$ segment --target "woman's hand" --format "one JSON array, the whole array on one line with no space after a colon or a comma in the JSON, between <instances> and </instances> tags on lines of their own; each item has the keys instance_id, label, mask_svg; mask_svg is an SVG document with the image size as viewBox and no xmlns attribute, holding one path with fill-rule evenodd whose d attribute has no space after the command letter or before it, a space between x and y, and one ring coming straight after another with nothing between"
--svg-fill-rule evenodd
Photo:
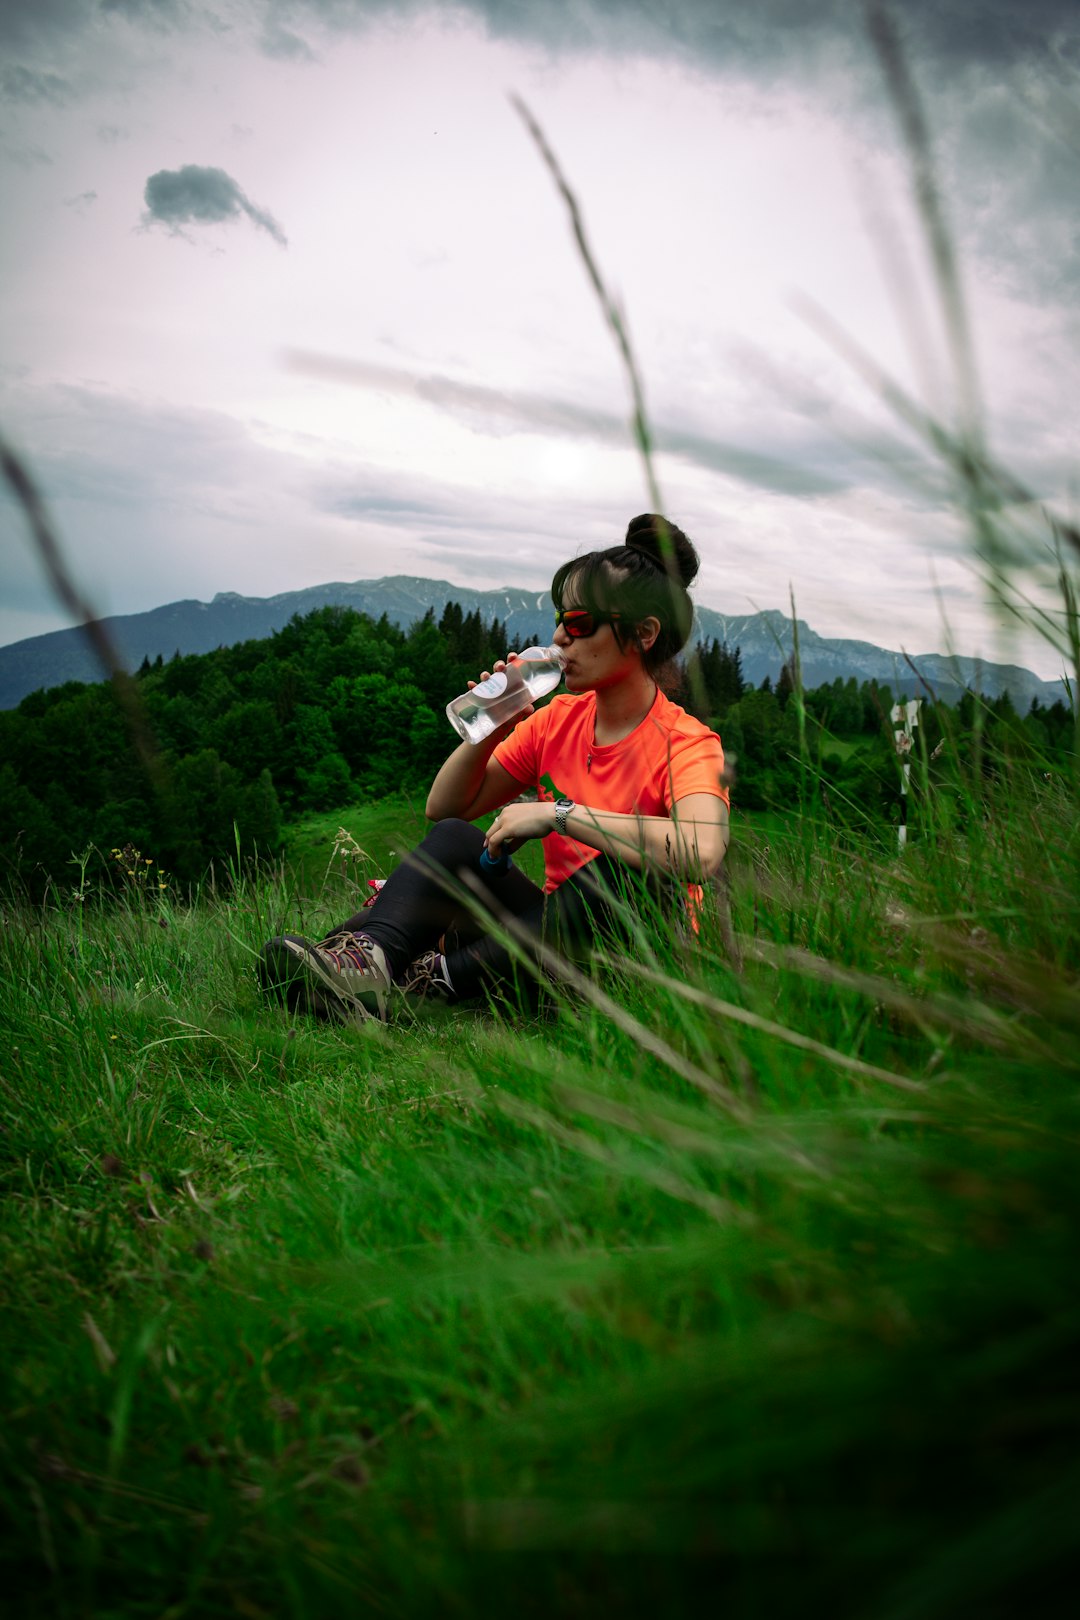
<instances>
[{"instance_id":1,"label":"woman's hand","mask_svg":"<svg viewBox=\"0 0 1080 1620\"><path fill-rule=\"evenodd\" d=\"M486 737L484 741L489 747L493 747L510 735L518 723L534 713L534 706L531 702ZM491 672L486 671L482 673L479 682L470 680L466 683L469 690L473 690L478 685L491 678L492 674L502 673L507 667L507 660L497 660ZM515 653L511 653L507 657L515 662L520 661Z\"/></svg>"},{"instance_id":2,"label":"woman's hand","mask_svg":"<svg viewBox=\"0 0 1080 1620\"><path fill-rule=\"evenodd\" d=\"M551 801L538 801L534 803L513 803L505 806L498 812L485 837L485 845L494 860L506 853L512 853L530 839L545 837L555 829L555 804Z\"/></svg>"}]
</instances>

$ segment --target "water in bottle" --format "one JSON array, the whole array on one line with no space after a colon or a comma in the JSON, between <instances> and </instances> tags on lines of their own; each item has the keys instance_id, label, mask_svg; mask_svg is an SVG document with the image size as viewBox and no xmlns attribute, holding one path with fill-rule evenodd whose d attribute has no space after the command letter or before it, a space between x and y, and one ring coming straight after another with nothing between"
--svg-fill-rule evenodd
<instances>
[{"instance_id":1,"label":"water in bottle","mask_svg":"<svg viewBox=\"0 0 1080 1620\"><path fill-rule=\"evenodd\" d=\"M475 745L539 698L554 690L563 675L562 652L557 646L544 648L531 647L514 656L517 660L452 701L445 710L454 730L465 740Z\"/></svg>"}]
</instances>

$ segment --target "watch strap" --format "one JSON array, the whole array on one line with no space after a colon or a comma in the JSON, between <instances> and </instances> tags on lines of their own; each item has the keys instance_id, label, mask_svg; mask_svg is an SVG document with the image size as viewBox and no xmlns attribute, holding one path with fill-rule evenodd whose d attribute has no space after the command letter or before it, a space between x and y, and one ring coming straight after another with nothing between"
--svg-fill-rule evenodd
<instances>
[{"instance_id":1,"label":"watch strap","mask_svg":"<svg viewBox=\"0 0 1080 1620\"><path fill-rule=\"evenodd\" d=\"M557 801L555 809L555 823L557 831L563 836L567 836L567 822L569 815L577 808L574 800L564 797Z\"/></svg>"}]
</instances>

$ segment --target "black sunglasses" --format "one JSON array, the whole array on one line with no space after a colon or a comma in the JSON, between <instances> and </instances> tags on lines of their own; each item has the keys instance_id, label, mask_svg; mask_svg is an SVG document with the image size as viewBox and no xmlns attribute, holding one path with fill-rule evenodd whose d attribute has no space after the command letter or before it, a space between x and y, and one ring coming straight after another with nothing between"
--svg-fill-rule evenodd
<instances>
[{"instance_id":1,"label":"black sunglasses","mask_svg":"<svg viewBox=\"0 0 1080 1620\"><path fill-rule=\"evenodd\" d=\"M621 614L615 610L609 613L594 612L583 608L572 608L568 609L556 609L555 616L556 627L561 626L571 639L583 639L591 636L603 625L610 624L621 619Z\"/></svg>"}]
</instances>

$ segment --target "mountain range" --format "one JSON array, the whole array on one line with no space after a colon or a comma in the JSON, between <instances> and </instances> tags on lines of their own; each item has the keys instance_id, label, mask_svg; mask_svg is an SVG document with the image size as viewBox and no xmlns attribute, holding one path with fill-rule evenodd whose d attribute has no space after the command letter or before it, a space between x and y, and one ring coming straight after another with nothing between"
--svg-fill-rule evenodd
<instances>
[{"instance_id":1,"label":"mountain range","mask_svg":"<svg viewBox=\"0 0 1080 1620\"><path fill-rule=\"evenodd\" d=\"M221 592L208 603L192 600L178 601L144 612L107 618L101 621L120 657L133 671L147 658L202 653L246 640L266 638L292 618L329 605L345 607L407 627L433 608L437 619L449 600L489 621L497 617L506 624L510 647L550 639L554 610L548 593L508 587L480 592L437 580L398 575L376 580L331 583L263 598ZM1034 698L1045 704L1066 696L1063 681L1046 682L1024 668L935 653L905 656L864 641L821 637L802 621L797 621L803 681L809 689L838 678L874 679L912 697L930 689L949 702L970 686L993 698L1007 690L1019 712L1026 712ZM0 647L0 708L13 708L30 692L72 681L94 682L103 676L85 631L75 628L47 633ZM776 609L735 617L698 605L694 638L717 639L741 650L743 676L755 687L767 676L775 682L792 646L792 620Z\"/></svg>"}]
</instances>

